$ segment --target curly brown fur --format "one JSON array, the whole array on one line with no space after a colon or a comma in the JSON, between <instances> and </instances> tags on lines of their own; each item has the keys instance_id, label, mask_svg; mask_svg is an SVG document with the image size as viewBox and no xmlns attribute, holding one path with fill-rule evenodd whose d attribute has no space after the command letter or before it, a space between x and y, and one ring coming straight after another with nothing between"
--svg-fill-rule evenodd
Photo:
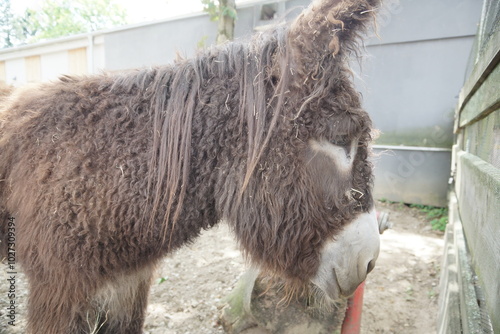
<instances>
[{"instance_id":1,"label":"curly brown fur","mask_svg":"<svg viewBox=\"0 0 500 334\"><path fill-rule=\"evenodd\" d=\"M336 234L359 213L371 209L372 170L368 161L371 123L352 84L346 59L375 1L344 1L336 7L329 2L319 26L327 25L318 35L307 13L289 28L281 28L257 36L248 43L231 43L208 51L191 60L181 60L174 65L135 71L124 74L74 78L70 77L18 93L0 113L0 213L16 217L17 254L29 279L30 288L28 333L85 333L91 328L100 328L100 333L139 333L142 326L150 277L155 263L167 253L193 240L203 228L209 228L224 218L231 225L242 248L249 258L264 269L286 278L290 286L297 287L307 282L318 269L321 245ZM331 172L331 162L307 153L310 139L323 139L333 142L357 140L358 148L351 173ZM343 28L332 32L331 26Z\"/></svg>"},{"instance_id":2,"label":"curly brown fur","mask_svg":"<svg viewBox=\"0 0 500 334\"><path fill-rule=\"evenodd\" d=\"M0 82L0 104L3 104L6 99L10 96L14 88L11 86L7 85L4 83Z\"/></svg>"}]
</instances>

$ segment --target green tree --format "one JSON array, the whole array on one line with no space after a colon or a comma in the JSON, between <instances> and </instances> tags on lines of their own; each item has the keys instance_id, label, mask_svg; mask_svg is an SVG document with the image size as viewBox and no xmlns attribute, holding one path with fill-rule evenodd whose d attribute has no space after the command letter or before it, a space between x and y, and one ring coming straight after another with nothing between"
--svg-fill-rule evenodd
<instances>
[{"instance_id":1,"label":"green tree","mask_svg":"<svg viewBox=\"0 0 500 334\"><path fill-rule=\"evenodd\" d=\"M236 6L235 5L235 0L201 0L204 7L204 11L208 13L212 21L218 21L218 31L216 40L217 44L225 43L223 42L234 39L234 25L237 18Z\"/></svg>"},{"instance_id":2,"label":"green tree","mask_svg":"<svg viewBox=\"0 0 500 334\"><path fill-rule=\"evenodd\" d=\"M16 44L25 44L47 39L94 31L126 23L126 10L122 7L114 3L113 0L45 0L42 4L39 10L28 8L23 15L11 18L8 28L11 36L15 36ZM4 42L4 46L12 46L12 42L10 45ZM9 18L4 14L5 20ZM0 0L8 2L9 0Z\"/></svg>"},{"instance_id":3,"label":"green tree","mask_svg":"<svg viewBox=\"0 0 500 334\"><path fill-rule=\"evenodd\" d=\"M43 30L40 23L37 19L37 13L35 10L27 8L22 15L14 17L14 18L10 27L16 45L29 43L32 39L34 41L37 40L33 37L39 32Z\"/></svg>"},{"instance_id":4,"label":"green tree","mask_svg":"<svg viewBox=\"0 0 500 334\"><path fill-rule=\"evenodd\" d=\"M11 9L11 5L10 0L0 0L0 10L1 14L0 19L0 45L7 47L13 46L13 31L9 28L12 26L13 16Z\"/></svg>"}]
</instances>

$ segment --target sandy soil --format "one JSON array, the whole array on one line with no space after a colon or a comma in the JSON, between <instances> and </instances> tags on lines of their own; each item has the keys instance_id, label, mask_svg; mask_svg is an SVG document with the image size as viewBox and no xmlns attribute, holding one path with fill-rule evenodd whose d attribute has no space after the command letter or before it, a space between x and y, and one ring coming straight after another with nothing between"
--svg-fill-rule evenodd
<instances>
[{"instance_id":1,"label":"sandy soil","mask_svg":"<svg viewBox=\"0 0 500 334\"><path fill-rule=\"evenodd\" d=\"M442 234L432 231L422 215L418 211L399 204L378 203L378 211L388 211L394 228L381 235L381 253L376 267L367 280L365 290L361 333L395 333L424 334L435 333L440 259L443 245ZM245 265L226 225L207 231L193 244L182 249L172 256L165 259L158 271L151 292L145 329L146 334L220 334L224 332L218 321L224 303L223 298L229 293L240 276L245 270ZM20 272L16 276L16 326L7 325L8 318L6 313L8 286L7 266L3 262L0 266L0 333L18 334L24 332L26 295L26 281Z\"/></svg>"}]
</instances>

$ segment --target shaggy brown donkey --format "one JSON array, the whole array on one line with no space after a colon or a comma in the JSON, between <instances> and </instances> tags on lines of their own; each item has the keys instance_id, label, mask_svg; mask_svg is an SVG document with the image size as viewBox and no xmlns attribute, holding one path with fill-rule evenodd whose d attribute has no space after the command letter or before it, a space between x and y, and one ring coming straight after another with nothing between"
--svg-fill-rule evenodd
<instances>
[{"instance_id":1,"label":"shaggy brown donkey","mask_svg":"<svg viewBox=\"0 0 500 334\"><path fill-rule=\"evenodd\" d=\"M372 19L377 0L324 0L313 4L288 26L258 35L248 43L232 43L206 51L193 59L180 61L173 65L121 74L84 77L64 77L59 81L14 93L0 112L0 211L2 239L10 216L15 218L16 254L30 281L28 333L141 333L151 276L156 263L168 253L193 240L204 230L226 219L249 260L265 270L285 278L291 287L297 287L312 281L332 300L347 296L364 280L377 258L379 241L371 191L372 169L369 159L371 122L352 83L347 58L357 48L356 40Z\"/></svg>"}]
</instances>

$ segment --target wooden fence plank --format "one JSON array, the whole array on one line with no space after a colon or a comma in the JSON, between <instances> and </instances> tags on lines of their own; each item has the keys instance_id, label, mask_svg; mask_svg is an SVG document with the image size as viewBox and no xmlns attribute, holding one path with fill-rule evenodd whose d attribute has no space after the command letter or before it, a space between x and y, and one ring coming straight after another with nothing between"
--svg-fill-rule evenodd
<instances>
[{"instance_id":1,"label":"wooden fence plank","mask_svg":"<svg viewBox=\"0 0 500 334\"><path fill-rule=\"evenodd\" d=\"M461 108L481 85L484 80L500 61L500 30L497 30L491 37L486 47L475 65L473 70L461 91L459 98L459 108Z\"/></svg>"},{"instance_id":2,"label":"wooden fence plank","mask_svg":"<svg viewBox=\"0 0 500 334\"><path fill-rule=\"evenodd\" d=\"M450 201L449 222L446 228L444 252L441 268L438 321L437 325L438 333L457 334L462 334L462 328L460 312L460 289L458 284L457 261L456 248L454 242L454 232L455 224L461 224L458 213L457 200L453 191L450 195Z\"/></svg>"},{"instance_id":3,"label":"wooden fence plank","mask_svg":"<svg viewBox=\"0 0 500 334\"><path fill-rule=\"evenodd\" d=\"M497 66L490 74L483 83L469 100L462 108L460 115L460 127L463 127L473 122L486 116L500 107L500 96L499 92L500 88L500 66Z\"/></svg>"},{"instance_id":4,"label":"wooden fence plank","mask_svg":"<svg viewBox=\"0 0 500 334\"><path fill-rule=\"evenodd\" d=\"M464 151L468 152L477 156L483 160L491 164L497 168L500 168L500 109L497 109L484 118L465 127L461 133L463 134L464 147Z\"/></svg>"},{"instance_id":5,"label":"wooden fence plank","mask_svg":"<svg viewBox=\"0 0 500 334\"><path fill-rule=\"evenodd\" d=\"M457 154L457 167L456 190L459 203L460 214L473 264L484 292L488 312L492 318L493 328L500 333L500 237L500 220L499 216L500 208L500 170L492 165L469 153L462 151Z\"/></svg>"}]
</instances>

